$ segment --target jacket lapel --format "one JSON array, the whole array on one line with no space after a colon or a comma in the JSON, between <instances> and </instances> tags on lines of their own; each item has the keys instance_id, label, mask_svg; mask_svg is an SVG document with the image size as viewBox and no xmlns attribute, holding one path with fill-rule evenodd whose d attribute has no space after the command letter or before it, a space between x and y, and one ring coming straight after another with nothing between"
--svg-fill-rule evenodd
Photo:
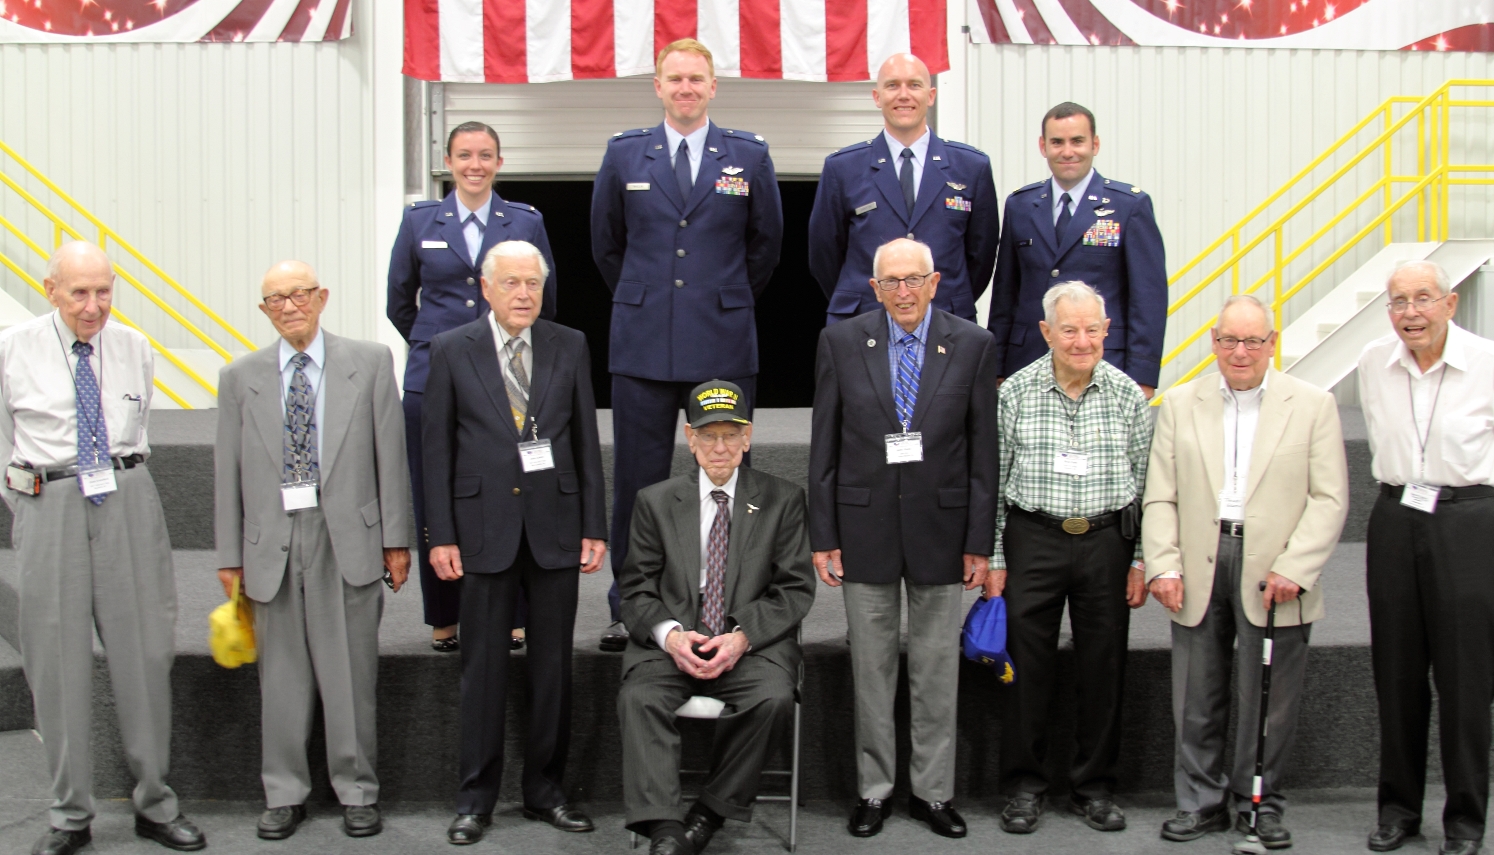
<instances>
[{"instance_id":1,"label":"jacket lapel","mask_svg":"<svg viewBox=\"0 0 1494 855\"><path fill-rule=\"evenodd\" d=\"M532 349L532 369L530 381L530 398L527 412L532 416L542 411L542 407L549 388L556 361L555 331L545 320L538 320L531 329Z\"/></svg>"},{"instance_id":2,"label":"jacket lapel","mask_svg":"<svg viewBox=\"0 0 1494 855\"><path fill-rule=\"evenodd\" d=\"M698 469L692 469L689 475L681 476L675 495L677 510L675 516L676 527L674 547L677 555L683 556L678 563L684 568L687 575L687 588L690 592L692 607L689 621L681 620L688 628L698 630L700 610L699 557L701 553L700 532L700 503L698 491Z\"/></svg>"},{"instance_id":3,"label":"jacket lapel","mask_svg":"<svg viewBox=\"0 0 1494 855\"><path fill-rule=\"evenodd\" d=\"M1031 212L1034 231L1038 235L1038 239L1046 246L1052 258L1057 258L1057 242L1055 236L1055 227L1052 215L1053 202L1050 198L1052 185L1050 180L1044 190L1033 200Z\"/></svg>"},{"instance_id":4,"label":"jacket lapel","mask_svg":"<svg viewBox=\"0 0 1494 855\"><path fill-rule=\"evenodd\" d=\"M922 218L930 211L936 201L942 196L946 186L946 172L948 163L943 142L930 132L930 138L914 211L910 221L910 228L917 225Z\"/></svg>"},{"instance_id":5,"label":"jacket lapel","mask_svg":"<svg viewBox=\"0 0 1494 855\"><path fill-rule=\"evenodd\" d=\"M884 133L878 133L871 147L871 168L873 172L873 183L878 187L888 208L900 218L905 226L910 222L898 175L898 165L889 148Z\"/></svg>"},{"instance_id":6,"label":"jacket lapel","mask_svg":"<svg viewBox=\"0 0 1494 855\"><path fill-rule=\"evenodd\" d=\"M1103 185L1103 180L1097 171L1091 177L1086 189L1086 193L1073 200L1074 210L1073 216L1057 248L1055 258L1062 258L1083 236L1096 220L1095 210L1106 205L1102 202L1089 202L1086 197L1093 194L1087 191Z\"/></svg>"},{"instance_id":7,"label":"jacket lapel","mask_svg":"<svg viewBox=\"0 0 1494 855\"><path fill-rule=\"evenodd\" d=\"M483 260L491 247L508 239L507 234L510 219L505 215L504 210L507 206L495 190L491 195L489 206L489 214L487 224L483 233L476 267L480 271Z\"/></svg>"},{"instance_id":8,"label":"jacket lapel","mask_svg":"<svg viewBox=\"0 0 1494 855\"><path fill-rule=\"evenodd\" d=\"M653 129L645 142L644 156L650 161L648 171L652 182L677 209L683 212L685 200L681 197L671 164L671 152L667 151L668 139L662 123Z\"/></svg>"},{"instance_id":9,"label":"jacket lapel","mask_svg":"<svg viewBox=\"0 0 1494 855\"><path fill-rule=\"evenodd\" d=\"M1223 485L1224 472L1223 461L1224 448L1223 421L1224 403L1217 387L1207 383L1199 384L1193 419L1196 437L1210 486L1209 496L1217 496Z\"/></svg>"},{"instance_id":10,"label":"jacket lapel","mask_svg":"<svg viewBox=\"0 0 1494 855\"><path fill-rule=\"evenodd\" d=\"M1260 482L1290 421L1293 409L1291 391L1280 374L1270 378L1264 394L1251 453L1251 463L1245 497L1247 502Z\"/></svg>"},{"instance_id":11,"label":"jacket lapel","mask_svg":"<svg viewBox=\"0 0 1494 855\"><path fill-rule=\"evenodd\" d=\"M468 355L476 376L488 395L490 400L500 416L500 420L507 428L511 436L518 437L518 430L514 425L512 409L507 395L502 368L497 357L496 344L490 323L485 319L468 334Z\"/></svg>"},{"instance_id":12,"label":"jacket lapel","mask_svg":"<svg viewBox=\"0 0 1494 855\"><path fill-rule=\"evenodd\" d=\"M761 493L752 470L745 467L740 467L728 542L728 556L723 589L724 616L730 614L736 602L736 591L743 575L742 564L750 544L754 543L753 533L756 525L755 502L760 502Z\"/></svg>"},{"instance_id":13,"label":"jacket lapel","mask_svg":"<svg viewBox=\"0 0 1494 855\"><path fill-rule=\"evenodd\" d=\"M929 307L931 316L923 363L919 378L919 386L911 423L911 430L919 430L924 416L929 409L953 353L953 347L950 339L945 316L942 312ZM942 346L946 353L938 352Z\"/></svg>"},{"instance_id":14,"label":"jacket lapel","mask_svg":"<svg viewBox=\"0 0 1494 855\"><path fill-rule=\"evenodd\" d=\"M444 199L436 219L441 237L447 244L448 249L454 253L468 270L476 270L470 259L461 221L458 215L455 191Z\"/></svg>"},{"instance_id":15,"label":"jacket lapel","mask_svg":"<svg viewBox=\"0 0 1494 855\"><path fill-rule=\"evenodd\" d=\"M325 363L322 373L322 382L325 386L324 398L325 414L318 417L318 429L325 432L321 435L321 457L319 464L322 482L326 483L351 423L351 416L357 407L359 391L355 379L357 372L340 338L324 331Z\"/></svg>"},{"instance_id":16,"label":"jacket lapel","mask_svg":"<svg viewBox=\"0 0 1494 855\"><path fill-rule=\"evenodd\" d=\"M887 339L887 313L879 305L878 309L864 314L849 322L859 323L861 332L871 344L863 348L858 347L862 355L872 388L892 424L898 424L891 386L891 374L888 363L888 350L890 343Z\"/></svg>"},{"instance_id":17,"label":"jacket lapel","mask_svg":"<svg viewBox=\"0 0 1494 855\"><path fill-rule=\"evenodd\" d=\"M273 344L240 359L260 360L244 386L254 397L248 404L252 420L271 460L279 462L283 467L284 455L284 402L278 358L279 340Z\"/></svg>"},{"instance_id":18,"label":"jacket lapel","mask_svg":"<svg viewBox=\"0 0 1494 855\"><path fill-rule=\"evenodd\" d=\"M702 154L701 163L693 185L691 194L685 204L682 216L688 216L709 196L713 193L715 182L722 168L722 161L726 159L727 153L723 137L718 127L713 123L709 123L705 143L706 149Z\"/></svg>"}]
</instances>

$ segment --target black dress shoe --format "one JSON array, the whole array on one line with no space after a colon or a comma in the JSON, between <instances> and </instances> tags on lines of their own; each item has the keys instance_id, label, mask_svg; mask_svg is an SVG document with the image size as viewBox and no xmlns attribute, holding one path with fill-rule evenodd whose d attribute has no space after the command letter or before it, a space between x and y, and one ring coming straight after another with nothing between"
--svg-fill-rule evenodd
<instances>
[{"instance_id":1,"label":"black dress shoe","mask_svg":"<svg viewBox=\"0 0 1494 855\"><path fill-rule=\"evenodd\" d=\"M681 840L673 836L663 835L652 838L648 855L696 855L688 840Z\"/></svg>"},{"instance_id":2,"label":"black dress shoe","mask_svg":"<svg viewBox=\"0 0 1494 855\"><path fill-rule=\"evenodd\" d=\"M460 645L458 636L455 635L444 638L438 639L432 639L431 646L435 651L444 653L455 652L460 649Z\"/></svg>"},{"instance_id":3,"label":"black dress shoe","mask_svg":"<svg viewBox=\"0 0 1494 855\"><path fill-rule=\"evenodd\" d=\"M568 803L550 808L540 809L523 808L524 818L547 822L559 830L569 832L590 832L595 830L594 823L581 811Z\"/></svg>"},{"instance_id":4,"label":"black dress shoe","mask_svg":"<svg viewBox=\"0 0 1494 855\"><path fill-rule=\"evenodd\" d=\"M525 636L511 636L510 641L510 650L522 650L525 646L526 640Z\"/></svg>"},{"instance_id":5,"label":"black dress shoe","mask_svg":"<svg viewBox=\"0 0 1494 855\"><path fill-rule=\"evenodd\" d=\"M1229 829L1229 814L1227 806L1222 805L1210 811L1178 811L1175 817L1164 821L1161 831L1161 837L1169 841L1184 842L1195 840L1211 832L1222 831Z\"/></svg>"},{"instance_id":6,"label":"black dress shoe","mask_svg":"<svg viewBox=\"0 0 1494 855\"><path fill-rule=\"evenodd\" d=\"M863 798L858 800L848 826L849 833L853 836L864 838L874 836L882 830L884 821L892 813L890 802L883 799Z\"/></svg>"},{"instance_id":7,"label":"black dress shoe","mask_svg":"<svg viewBox=\"0 0 1494 855\"><path fill-rule=\"evenodd\" d=\"M40 838L31 850L31 855L72 855L91 841L91 833L89 828L73 831L52 828Z\"/></svg>"},{"instance_id":8,"label":"black dress shoe","mask_svg":"<svg viewBox=\"0 0 1494 855\"><path fill-rule=\"evenodd\" d=\"M1444 840L1439 850L1440 855L1474 855L1480 851L1482 841L1473 839L1456 839L1450 838Z\"/></svg>"},{"instance_id":9,"label":"black dress shoe","mask_svg":"<svg viewBox=\"0 0 1494 855\"><path fill-rule=\"evenodd\" d=\"M1255 835L1264 847L1269 850L1290 848L1293 844L1291 833L1284 826L1279 815L1271 812L1260 812L1257 817ZM1236 832L1247 835L1251 833L1249 812L1237 814Z\"/></svg>"},{"instance_id":10,"label":"black dress shoe","mask_svg":"<svg viewBox=\"0 0 1494 855\"><path fill-rule=\"evenodd\" d=\"M462 845L475 843L481 840L487 827L491 824L491 813L483 814L464 814L458 815L448 828L447 835L449 842L456 845Z\"/></svg>"},{"instance_id":11,"label":"black dress shoe","mask_svg":"<svg viewBox=\"0 0 1494 855\"><path fill-rule=\"evenodd\" d=\"M1087 825L1096 830L1108 832L1125 830L1126 824L1124 813L1110 798L1095 798L1071 797L1069 805L1072 812L1082 817Z\"/></svg>"},{"instance_id":12,"label":"black dress shoe","mask_svg":"<svg viewBox=\"0 0 1494 855\"><path fill-rule=\"evenodd\" d=\"M1008 833L1019 834L1027 834L1035 831L1043 810L1043 796L1026 793L1019 793L1009 798L1002 811L1001 822L1003 830Z\"/></svg>"},{"instance_id":13,"label":"black dress shoe","mask_svg":"<svg viewBox=\"0 0 1494 855\"><path fill-rule=\"evenodd\" d=\"M1368 837L1367 848L1372 851L1383 852L1397 850L1403 845L1408 837L1419 835L1419 823L1406 827L1389 824L1382 824Z\"/></svg>"},{"instance_id":14,"label":"black dress shoe","mask_svg":"<svg viewBox=\"0 0 1494 855\"><path fill-rule=\"evenodd\" d=\"M306 816L305 805L293 805L267 809L261 816L257 825L257 836L262 839L273 840L284 839L293 835Z\"/></svg>"},{"instance_id":15,"label":"black dress shoe","mask_svg":"<svg viewBox=\"0 0 1494 855\"><path fill-rule=\"evenodd\" d=\"M715 832L721 827L721 823L701 812L693 809L686 815L684 822L685 832L697 855L703 851L712 838Z\"/></svg>"},{"instance_id":16,"label":"black dress shoe","mask_svg":"<svg viewBox=\"0 0 1494 855\"><path fill-rule=\"evenodd\" d=\"M967 830L964 820L950 802L927 802L913 795L910 799L910 815L912 819L927 822L932 830L939 835L951 838L962 838L966 836Z\"/></svg>"},{"instance_id":17,"label":"black dress shoe","mask_svg":"<svg viewBox=\"0 0 1494 855\"><path fill-rule=\"evenodd\" d=\"M194 851L203 849L206 845L205 836L194 824L183 815L179 814L173 820L163 823L157 823L138 815L135 819L135 831L138 836L151 839L168 848L180 851Z\"/></svg>"},{"instance_id":18,"label":"black dress shoe","mask_svg":"<svg viewBox=\"0 0 1494 855\"><path fill-rule=\"evenodd\" d=\"M344 805L344 832L351 837L365 837L379 834L382 830L382 824L380 812L377 803L368 805Z\"/></svg>"},{"instance_id":19,"label":"black dress shoe","mask_svg":"<svg viewBox=\"0 0 1494 855\"><path fill-rule=\"evenodd\" d=\"M620 621L614 621L600 638L599 648L606 652L622 652L627 646L628 637L624 624Z\"/></svg>"}]
</instances>

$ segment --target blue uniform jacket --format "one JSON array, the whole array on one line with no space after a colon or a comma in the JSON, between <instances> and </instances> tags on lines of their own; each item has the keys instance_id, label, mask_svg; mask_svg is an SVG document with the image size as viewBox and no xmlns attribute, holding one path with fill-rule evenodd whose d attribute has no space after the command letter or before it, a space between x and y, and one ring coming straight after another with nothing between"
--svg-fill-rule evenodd
<instances>
[{"instance_id":1,"label":"blue uniform jacket","mask_svg":"<svg viewBox=\"0 0 1494 855\"><path fill-rule=\"evenodd\" d=\"M976 316L975 303L990 283L999 239L999 202L988 156L973 147L931 136L913 216L908 218L897 170L897 160L890 152L884 134L842 149L826 158L809 223L809 267L829 299L827 324L881 307L869 284L874 253L881 244L905 236L929 244L941 278L932 306L973 322Z\"/></svg>"},{"instance_id":2,"label":"blue uniform jacket","mask_svg":"<svg viewBox=\"0 0 1494 855\"><path fill-rule=\"evenodd\" d=\"M1041 298L1053 284L1074 280L1086 282L1103 297L1111 323L1104 344L1105 358L1141 385L1158 385L1168 303L1164 249L1149 197L1138 188L1094 174L1061 241L1056 241L1050 178L1023 187L1008 196L996 267L988 327L996 338L998 375L1008 377L1049 351L1037 324L1043 317Z\"/></svg>"},{"instance_id":3,"label":"blue uniform jacket","mask_svg":"<svg viewBox=\"0 0 1494 855\"><path fill-rule=\"evenodd\" d=\"M482 317L490 309L481 292L481 260L492 245L508 240L526 240L539 248L551 270L543 292L540 317L553 320L556 312L556 282L555 265L541 214L532 205L503 201L495 190L490 199L491 208L476 266L471 264L453 193L439 202L425 200L406 207L389 264L387 316L410 346L404 381L405 391L423 392L429 368L429 343L436 335Z\"/></svg>"},{"instance_id":4,"label":"blue uniform jacket","mask_svg":"<svg viewBox=\"0 0 1494 855\"><path fill-rule=\"evenodd\" d=\"M783 221L779 189L766 142L749 132L709 125L703 157L689 198L681 200L662 123L652 128L626 131L611 138L594 185L591 226L594 261L613 294L609 363L611 373L652 380L685 382L751 376L759 370L754 303L768 283L779 258Z\"/></svg>"}]
</instances>

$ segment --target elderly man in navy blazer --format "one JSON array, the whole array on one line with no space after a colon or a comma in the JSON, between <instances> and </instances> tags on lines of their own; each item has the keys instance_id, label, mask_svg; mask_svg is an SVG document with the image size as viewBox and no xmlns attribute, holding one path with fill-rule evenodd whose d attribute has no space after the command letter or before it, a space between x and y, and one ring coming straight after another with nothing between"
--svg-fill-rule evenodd
<instances>
[{"instance_id":1,"label":"elderly man in navy blazer","mask_svg":"<svg viewBox=\"0 0 1494 855\"><path fill-rule=\"evenodd\" d=\"M654 85L665 109L665 121L655 127L621 132L610 141L594 185L591 215L593 259L613 294L610 343L615 460L612 538L615 571L625 561L630 520L637 490L669 477L678 415L691 388L708 379L724 379L742 387L748 418L755 398L758 352L754 306L778 263L784 217L774 169L764 138L749 132L722 128L708 121L707 107L717 88L710 49L694 39L682 39L665 46L658 55ZM626 645L615 583L609 597L614 625L603 638L603 649L621 651Z\"/></svg>"},{"instance_id":2,"label":"elderly man in navy blazer","mask_svg":"<svg viewBox=\"0 0 1494 855\"><path fill-rule=\"evenodd\" d=\"M1041 300L1049 288L1060 281L1079 280L1094 288L1104 300L1111 319L1103 357L1132 378L1150 399L1158 383L1168 305L1164 247L1149 197L1138 187L1099 175L1091 164L1101 148L1091 111L1068 101L1051 108L1043 119L1040 151L1049 164L1052 176L1021 188L1008 196L994 280L988 326L996 337L998 374L1008 378L1050 350L1037 329L1043 315Z\"/></svg>"},{"instance_id":3,"label":"elderly man in navy blazer","mask_svg":"<svg viewBox=\"0 0 1494 855\"><path fill-rule=\"evenodd\" d=\"M933 307L975 322L975 303L989 286L995 264L999 235L998 202L989 157L973 147L934 136L925 119L937 96L926 64L907 53L889 56L879 71L873 99L884 116L884 133L846 147L826 157L809 224L809 267L829 300L827 324L879 308L875 295L865 284L872 276L872 257L879 246L901 236L925 242L944 267Z\"/></svg>"}]
</instances>

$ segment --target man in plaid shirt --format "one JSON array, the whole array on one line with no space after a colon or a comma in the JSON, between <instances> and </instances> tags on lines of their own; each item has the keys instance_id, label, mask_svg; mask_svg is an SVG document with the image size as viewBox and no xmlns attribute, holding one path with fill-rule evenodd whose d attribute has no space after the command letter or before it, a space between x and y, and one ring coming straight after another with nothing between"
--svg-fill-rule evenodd
<instances>
[{"instance_id":1,"label":"man in plaid shirt","mask_svg":"<svg viewBox=\"0 0 1494 855\"><path fill-rule=\"evenodd\" d=\"M1004 381L999 394L1000 480L997 498L996 543L986 596L1006 595L1009 618L1008 646L1017 676L1006 703L1001 748L1001 788L1010 798L1002 812L1002 826L1008 833L1031 833L1037 826L1049 784L1046 768L1047 732L1061 618L1067 601L1075 648L1078 707L1070 809L1099 831L1123 830L1126 817L1113 800L1120 735L1120 718L1129 611L1145 603L1139 520L1131 506L1143 491L1153 425L1148 403L1137 384L1104 358L1103 342L1110 323L1099 293L1082 282L1065 282L1052 287L1043 298L1044 319L1039 326L1052 351Z\"/></svg>"}]
</instances>

